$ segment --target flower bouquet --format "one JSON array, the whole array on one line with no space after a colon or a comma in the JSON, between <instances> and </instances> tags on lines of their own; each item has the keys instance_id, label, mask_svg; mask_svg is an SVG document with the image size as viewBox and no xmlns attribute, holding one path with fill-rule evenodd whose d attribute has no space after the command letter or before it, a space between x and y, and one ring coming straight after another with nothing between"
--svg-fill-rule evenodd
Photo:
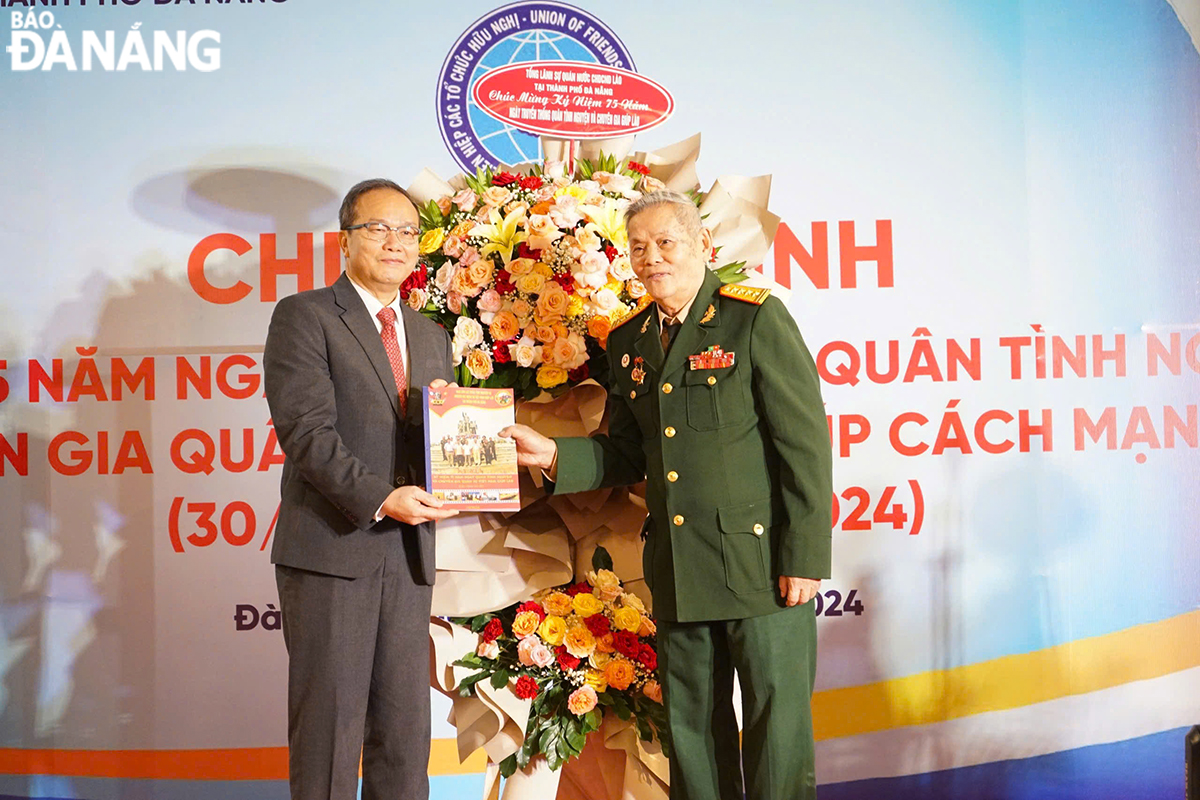
<instances>
[{"instance_id":1,"label":"flower bouquet","mask_svg":"<svg viewBox=\"0 0 1200 800\"><path fill-rule=\"evenodd\" d=\"M428 200L421 208L421 263L400 288L401 298L411 307L426 314L451 332L458 384L465 386L510 387L527 400L545 391L555 396L590 377L604 385L607 365L602 355L610 329L651 301L630 263L623 213L630 202L666 186L643 163L602 153L594 160L578 159L569 175L565 163L553 161L527 167L527 173L481 169L474 175L462 176L463 189ZM718 270L726 282L743 279L745 262L734 262Z\"/></svg>"},{"instance_id":2,"label":"flower bouquet","mask_svg":"<svg viewBox=\"0 0 1200 800\"><path fill-rule=\"evenodd\" d=\"M668 751L661 687L657 679L656 627L638 596L624 591L607 552L602 546L593 553L593 568L583 582L540 591L532 599L495 612L450 621L468 627L479 636L476 651L458 660L454 665L476 670L458 682L458 691L463 697L475 695L476 684L486 680L496 691L508 685L517 698L533 700L522 747L498 764L505 778L526 767L535 756L544 755L552 771L582 751L588 734L599 729L606 709L622 720L633 720L643 741L657 741Z\"/></svg>"}]
</instances>

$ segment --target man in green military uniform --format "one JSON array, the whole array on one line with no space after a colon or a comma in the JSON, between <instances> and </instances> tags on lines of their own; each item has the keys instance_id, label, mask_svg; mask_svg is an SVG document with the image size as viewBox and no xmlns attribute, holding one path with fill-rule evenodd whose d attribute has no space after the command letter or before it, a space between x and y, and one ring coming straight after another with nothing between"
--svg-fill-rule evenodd
<instances>
[{"instance_id":1,"label":"man in green military uniform","mask_svg":"<svg viewBox=\"0 0 1200 800\"><path fill-rule=\"evenodd\" d=\"M551 440L522 425L504 431L516 440L520 462L545 469L557 495L647 480L648 517L643 562L658 622L659 663L674 753L671 768L671 797L689 800L733 800L744 796L752 800L815 799L811 697L817 643L812 598L831 571L831 446L815 365L787 308L767 290L722 285L707 265L713 242L691 200L675 192L656 192L632 203L625 213L633 268L654 301L610 333L607 349L611 367L609 434ZM741 688L744 737L740 751L731 693L735 668Z\"/></svg>"}]
</instances>

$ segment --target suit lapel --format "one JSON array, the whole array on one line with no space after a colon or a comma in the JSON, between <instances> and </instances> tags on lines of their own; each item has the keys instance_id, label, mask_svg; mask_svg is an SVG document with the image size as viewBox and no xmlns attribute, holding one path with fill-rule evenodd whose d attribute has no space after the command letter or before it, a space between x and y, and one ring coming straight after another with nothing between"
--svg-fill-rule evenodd
<instances>
[{"instance_id":1,"label":"suit lapel","mask_svg":"<svg viewBox=\"0 0 1200 800\"><path fill-rule=\"evenodd\" d=\"M640 327L634 346L646 365L656 374L661 372L664 356L661 345L656 306L651 302L647 317Z\"/></svg>"},{"instance_id":2,"label":"suit lapel","mask_svg":"<svg viewBox=\"0 0 1200 800\"><path fill-rule=\"evenodd\" d=\"M399 416L399 401L398 392L389 360L380 335L365 306L347 275L343 273L332 287L336 302L342 310L341 319L361 345L387 393L394 410Z\"/></svg>"}]
</instances>

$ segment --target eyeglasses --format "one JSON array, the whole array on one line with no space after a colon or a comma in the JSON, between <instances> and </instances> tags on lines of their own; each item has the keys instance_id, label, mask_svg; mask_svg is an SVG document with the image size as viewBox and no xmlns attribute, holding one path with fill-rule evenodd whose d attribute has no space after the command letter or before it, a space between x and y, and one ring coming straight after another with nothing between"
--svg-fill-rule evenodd
<instances>
[{"instance_id":1,"label":"eyeglasses","mask_svg":"<svg viewBox=\"0 0 1200 800\"><path fill-rule=\"evenodd\" d=\"M362 229L364 237L377 241L386 241L389 232L395 233L397 237L402 243L411 244L418 241L420 231L418 227L410 225L391 226L381 222L374 221L348 226L342 230L348 231Z\"/></svg>"}]
</instances>

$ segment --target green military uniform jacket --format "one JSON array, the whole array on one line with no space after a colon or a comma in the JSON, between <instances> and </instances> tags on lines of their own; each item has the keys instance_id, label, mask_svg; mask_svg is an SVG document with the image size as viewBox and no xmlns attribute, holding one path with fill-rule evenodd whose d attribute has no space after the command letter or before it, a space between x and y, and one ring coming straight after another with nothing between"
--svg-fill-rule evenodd
<instances>
[{"instance_id":1,"label":"green military uniform jacket","mask_svg":"<svg viewBox=\"0 0 1200 800\"><path fill-rule=\"evenodd\" d=\"M558 439L556 495L646 481L649 514L643 560L645 578L653 593L655 617L678 622L741 619L775 612L784 607L778 591L778 576L825 578L830 577L832 470L831 444L815 364L790 313L779 299L743 292L750 300L723 295L718 277L709 272L665 359L654 303L609 333L607 352L611 367L608 435ZM691 359L717 346L726 354L724 363L713 356Z\"/></svg>"}]
</instances>

